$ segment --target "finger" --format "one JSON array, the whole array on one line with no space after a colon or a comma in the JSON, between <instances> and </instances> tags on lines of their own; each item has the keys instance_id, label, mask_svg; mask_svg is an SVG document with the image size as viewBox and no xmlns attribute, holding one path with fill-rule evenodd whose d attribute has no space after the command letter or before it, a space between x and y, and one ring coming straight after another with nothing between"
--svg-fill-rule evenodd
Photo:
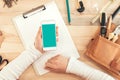
<instances>
[{"instance_id":1,"label":"finger","mask_svg":"<svg viewBox=\"0 0 120 80\"><path fill-rule=\"evenodd\" d=\"M51 70L51 68L46 66L45 65L45 69Z\"/></svg>"},{"instance_id":2,"label":"finger","mask_svg":"<svg viewBox=\"0 0 120 80\"><path fill-rule=\"evenodd\" d=\"M57 43L59 39L58 38L58 34L59 36L58 31L58 26L56 26L56 37Z\"/></svg>"},{"instance_id":3,"label":"finger","mask_svg":"<svg viewBox=\"0 0 120 80\"><path fill-rule=\"evenodd\" d=\"M41 26L38 31L38 35L42 36L40 35L42 35L42 31Z\"/></svg>"},{"instance_id":4,"label":"finger","mask_svg":"<svg viewBox=\"0 0 120 80\"><path fill-rule=\"evenodd\" d=\"M54 59L50 59L46 62L49 63L54 64Z\"/></svg>"},{"instance_id":5,"label":"finger","mask_svg":"<svg viewBox=\"0 0 120 80\"><path fill-rule=\"evenodd\" d=\"M57 63L58 57L60 55L56 55L58 56L53 57L47 61L48 63L55 64Z\"/></svg>"},{"instance_id":6,"label":"finger","mask_svg":"<svg viewBox=\"0 0 120 80\"><path fill-rule=\"evenodd\" d=\"M42 47L42 53L46 53L45 52Z\"/></svg>"},{"instance_id":7,"label":"finger","mask_svg":"<svg viewBox=\"0 0 120 80\"><path fill-rule=\"evenodd\" d=\"M58 72L58 70L48 67L46 67L44 68L53 72Z\"/></svg>"},{"instance_id":8,"label":"finger","mask_svg":"<svg viewBox=\"0 0 120 80\"><path fill-rule=\"evenodd\" d=\"M47 62L45 65L45 67L54 68L56 66L54 64Z\"/></svg>"},{"instance_id":9,"label":"finger","mask_svg":"<svg viewBox=\"0 0 120 80\"><path fill-rule=\"evenodd\" d=\"M37 38L41 38L42 32L41 34L42 30L41 32L41 27L40 27L37 33L36 39Z\"/></svg>"},{"instance_id":10,"label":"finger","mask_svg":"<svg viewBox=\"0 0 120 80\"><path fill-rule=\"evenodd\" d=\"M56 37L57 43L59 40L58 36L57 35Z\"/></svg>"},{"instance_id":11,"label":"finger","mask_svg":"<svg viewBox=\"0 0 120 80\"><path fill-rule=\"evenodd\" d=\"M58 26L56 26L56 36L58 36Z\"/></svg>"}]
</instances>

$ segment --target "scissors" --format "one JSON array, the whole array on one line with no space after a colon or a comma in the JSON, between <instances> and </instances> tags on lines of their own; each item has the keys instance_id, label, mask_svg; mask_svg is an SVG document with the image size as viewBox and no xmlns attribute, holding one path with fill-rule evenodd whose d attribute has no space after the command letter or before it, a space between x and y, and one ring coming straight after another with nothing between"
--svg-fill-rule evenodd
<instances>
[{"instance_id":1,"label":"scissors","mask_svg":"<svg viewBox=\"0 0 120 80\"><path fill-rule=\"evenodd\" d=\"M0 70L2 70L9 62L7 59L3 59L1 55L0 58Z\"/></svg>"},{"instance_id":2,"label":"scissors","mask_svg":"<svg viewBox=\"0 0 120 80\"><path fill-rule=\"evenodd\" d=\"M120 35L120 25L118 26L117 26L115 30L111 33L109 33L108 37L108 41L109 40L113 42L115 42L118 38L119 33Z\"/></svg>"}]
</instances>

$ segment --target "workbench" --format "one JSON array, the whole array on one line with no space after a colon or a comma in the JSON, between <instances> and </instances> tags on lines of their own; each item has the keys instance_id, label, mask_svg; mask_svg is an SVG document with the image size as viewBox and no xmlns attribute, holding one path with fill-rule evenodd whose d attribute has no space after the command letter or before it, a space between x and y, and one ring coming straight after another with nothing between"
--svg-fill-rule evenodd
<instances>
[{"instance_id":1,"label":"workbench","mask_svg":"<svg viewBox=\"0 0 120 80\"><path fill-rule=\"evenodd\" d=\"M84 4L85 8L86 6L86 10L82 13L77 12L77 0L68 0L70 1L71 17L72 20L71 25L68 25L67 16L67 12L66 7L65 0L55 0L56 3L68 29L73 40L77 49L79 52L80 56L80 60L93 67L103 71L109 74L108 72L107 72L97 65L92 61L85 56L86 47L88 44L90 40L94 35L99 26L99 19L95 24L91 24L90 22L93 17L98 13L97 11L92 4L96 4L99 3L98 5L99 11L102 7L102 6L106 4L108 0L83 0ZM0 30L2 31L5 38L0 49L0 55L4 56L4 58L9 59L7 60L11 61L15 58L21 54L21 52L25 50L21 41L16 30L15 26L12 21L12 18L25 12L33 8L43 4L50 1L51 0L18 0L17 5L13 3L13 7L8 9L6 5L3 9L3 6L4 4L2 0L0 0ZM50 72L44 75L40 76L37 75L34 71L33 67L31 66L29 67L28 67L22 75L21 75L19 80L83 80L82 78L75 75L71 74L60 73ZM116 8L117 5L114 5L114 7L112 6L111 5L112 9L111 8L106 11L108 11L108 15L112 14L112 13ZM113 21L118 24L120 24L120 14L118 15L117 15L115 20ZM119 1L120 3L120 0L118 0Z\"/></svg>"}]
</instances>

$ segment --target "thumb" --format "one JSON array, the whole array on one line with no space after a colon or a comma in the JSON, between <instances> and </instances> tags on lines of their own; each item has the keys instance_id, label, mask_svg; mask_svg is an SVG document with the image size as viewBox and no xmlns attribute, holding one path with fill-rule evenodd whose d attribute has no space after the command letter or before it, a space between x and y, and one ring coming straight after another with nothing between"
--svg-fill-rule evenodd
<instances>
[{"instance_id":1,"label":"thumb","mask_svg":"<svg viewBox=\"0 0 120 80\"><path fill-rule=\"evenodd\" d=\"M41 27L40 27L37 33L36 38L36 39L41 38L42 34L42 32Z\"/></svg>"}]
</instances>

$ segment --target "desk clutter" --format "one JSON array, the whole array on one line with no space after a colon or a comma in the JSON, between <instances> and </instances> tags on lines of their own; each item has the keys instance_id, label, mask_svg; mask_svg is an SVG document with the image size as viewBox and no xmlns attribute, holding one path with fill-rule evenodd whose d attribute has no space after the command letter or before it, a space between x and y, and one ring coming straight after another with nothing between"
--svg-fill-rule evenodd
<instances>
[{"instance_id":1,"label":"desk clutter","mask_svg":"<svg viewBox=\"0 0 120 80\"><path fill-rule=\"evenodd\" d=\"M120 35L119 37L120 33L120 25L118 22L119 25L117 25L113 24L113 21L118 13L119 13L120 9L120 5L118 5L118 6L114 12L108 17L106 10L111 4L112 6L112 3L116 0L112 0L110 1L103 7L98 15L96 15L91 22L91 23L95 23L97 19L99 19L100 16L100 26L97 32L96 33L95 37L90 41L87 47L86 55L94 61L99 64L106 68L109 72L113 74L120 79L120 52Z\"/></svg>"},{"instance_id":2,"label":"desk clutter","mask_svg":"<svg viewBox=\"0 0 120 80\"><path fill-rule=\"evenodd\" d=\"M96 35L94 37L89 43L87 47L86 55L94 61L107 69L107 71L108 71L114 75L114 76L118 77L119 80L120 78L120 25L116 25L113 23L112 22L112 21L120 10L120 6L118 6L118 7L112 15L108 18L107 19L106 13L103 12L100 17L100 26L96 33Z\"/></svg>"},{"instance_id":3,"label":"desk clutter","mask_svg":"<svg viewBox=\"0 0 120 80\"><path fill-rule=\"evenodd\" d=\"M50 20L54 19L57 23L59 28L60 38L59 36L60 43L58 43L59 50L55 51L48 53L40 58L35 62L34 61L33 66L37 74L42 75L50 71L44 69L44 65L47 60L51 57L57 55L52 53L60 52L64 54L62 55L69 56L73 56L77 58L79 57L79 54L71 38L64 22L59 12L55 3L53 2L50 3L33 9L33 13L27 14L32 11L31 10L15 17L14 17L13 21L15 25L19 35L23 43L25 48L28 48L30 44L34 42L35 40L35 36L37 33L38 29L40 26L40 22L45 19L49 19ZM100 26L95 36L90 42L87 48L86 55L98 63L106 68L112 73L114 74L120 79L120 37L120 23L119 25L115 25L113 22L113 21L119 13L120 9L120 5L116 6L115 5L116 9L113 13L113 14L108 17L106 16L108 16L107 12L109 12L109 7L116 4L118 2L119 5L120 1L118 0L109 0L109 1L105 3L105 5L101 8L102 9L98 8L98 4L93 4L95 9L96 16L94 16L94 18L89 20L90 23L95 24L100 18ZM77 5L78 3L76 10L79 14L80 15L85 14L87 9L87 4L82 0L77 0ZM69 1L71 0L66 0L66 4L68 19L68 23L73 23L71 22L79 23L80 21L78 20L76 21L72 20L71 15L71 11ZM3 0L4 2L4 7L6 6L9 8L11 8L13 3L17 4L15 3L19 0ZM5 59L2 59L2 55L0 58L0 71L8 62L10 62ZM0 32L0 47L4 39L2 32ZM79 19L82 21L84 19ZM88 19L88 18L89 17L85 18ZM35 14L34 12L35 9ZM37 27L32 27L35 26ZM63 52L61 51L64 50ZM70 54L65 54L68 53ZM88 0L90 1L92 0ZM42 10L41 8L42 6Z\"/></svg>"},{"instance_id":4,"label":"desk clutter","mask_svg":"<svg viewBox=\"0 0 120 80\"><path fill-rule=\"evenodd\" d=\"M3 58L0 54L0 70L1 70L10 62L6 59L3 59ZM4 37L2 31L0 31L0 48L4 40Z\"/></svg>"},{"instance_id":5,"label":"desk clutter","mask_svg":"<svg viewBox=\"0 0 120 80\"><path fill-rule=\"evenodd\" d=\"M0 55L0 71L9 63L8 59L3 59L2 55L1 57Z\"/></svg>"},{"instance_id":6,"label":"desk clutter","mask_svg":"<svg viewBox=\"0 0 120 80\"><path fill-rule=\"evenodd\" d=\"M69 0L65 0L66 2L67 3L62 5L64 6L68 9L65 9L68 11L65 11L69 13L67 13L68 17L68 22L66 21L65 23L71 23L71 25L75 25L79 26L79 25L83 26L87 25L91 25L92 22L92 25L97 25L99 24L98 20L99 21L100 14L103 12L109 13L107 14L110 15L120 3L120 0L107 0L103 1L95 0L97 1L93 0L74 0L76 1ZM4 2L4 8L7 4L7 7L11 8L13 6L11 5L17 4L17 1L19 0L3 0ZM114 22L117 23L119 22L119 20L117 17ZM47 2L47 0L44 0L44 2ZM77 16L77 18L73 18L76 16ZM67 4L69 5L66 5ZM66 20L66 17L65 18Z\"/></svg>"},{"instance_id":7,"label":"desk clutter","mask_svg":"<svg viewBox=\"0 0 120 80\"><path fill-rule=\"evenodd\" d=\"M107 15L111 15L114 11L120 4L120 0L107 0L103 1L95 0L76 0L76 2L74 4L70 5L70 9L71 21L71 25L75 25L79 26L79 25L83 26L94 25L99 25L99 20L100 16L102 13L103 12L107 13ZM115 18L113 22L113 23L118 24L116 23L120 22L119 20L119 16ZM78 9L82 10L84 11L79 12ZM71 0L69 0L69 3L71 3ZM77 19L73 17L77 16ZM75 9L72 9L73 8Z\"/></svg>"},{"instance_id":8,"label":"desk clutter","mask_svg":"<svg viewBox=\"0 0 120 80\"><path fill-rule=\"evenodd\" d=\"M11 8L13 5L13 1L16 5L18 0L3 0L4 4L4 6L2 7L8 6L6 7Z\"/></svg>"}]
</instances>

